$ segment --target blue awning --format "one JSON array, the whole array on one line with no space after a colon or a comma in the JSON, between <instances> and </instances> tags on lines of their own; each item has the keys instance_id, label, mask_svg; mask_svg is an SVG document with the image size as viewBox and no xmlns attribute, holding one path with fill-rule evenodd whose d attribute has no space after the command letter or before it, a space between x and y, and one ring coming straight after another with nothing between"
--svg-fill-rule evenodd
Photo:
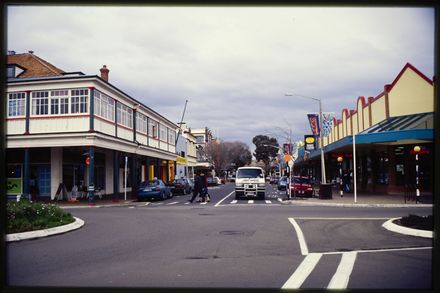
<instances>
[{"instance_id":1,"label":"blue awning","mask_svg":"<svg viewBox=\"0 0 440 293\"><path fill-rule=\"evenodd\" d=\"M356 145L375 144L409 144L414 143L429 142L433 141L434 134L433 123L433 112L426 113L421 113L388 118L365 130L356 135ZM324 147L324 153L335 151L353 144L353 136L347 136ZM308 159L320 156L320 150L315 150L310 152L307 156ZM304 152L304 148L301 148L298 152L298 157L297 162L301 162L303 160Z\"/></svg>"}]
</instances>

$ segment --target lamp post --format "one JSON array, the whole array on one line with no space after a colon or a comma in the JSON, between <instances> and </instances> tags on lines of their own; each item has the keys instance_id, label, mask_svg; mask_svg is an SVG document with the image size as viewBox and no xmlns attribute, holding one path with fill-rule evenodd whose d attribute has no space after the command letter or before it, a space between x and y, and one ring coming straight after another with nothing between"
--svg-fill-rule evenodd
<instances>
[{"instance_id":1,"label":"lamp post","mask_svg":"<svg viewBox=\"0 0 440 293\"><path fill-rule=\"evenodd\" d=\"M316 98L297 94L286 93L285 96L297 96L305 98L308 98L319 102L319 110L320 128L319 137L320 141L321 159L321 183L324 184L326 183L325 166L324 155L323 144L322 125L323 127L322 110L322 103L321 99Z\"/></svg>"},{"instance_id":2,"label":"lamp post","mask_svg":"<svg viewBox=\"0 0 440 293\"><path fill-rule=\"evenodd\" d=\"M413 150L415 153L415 162L416 178L416 182L415 180L416 186L416 203L420 202L419 201L420 194L419 187L419 170L418 159L418 155L421 149L420 146L415 146L413 149Z\"/></svg>"},{"instance_id":3,"label":"lamp post","mask_svg":"<svg viewBox=\"0 0 440 293\"><path fill-rule=\"evenodd\" d=\"M340 188L340 196L343 197L343 188L342 171L342 167L343 157L341 156L340 155L337 159L337 160L339 164L339 176L340 180L339 178Z\"/></svg>"}]
</instances>

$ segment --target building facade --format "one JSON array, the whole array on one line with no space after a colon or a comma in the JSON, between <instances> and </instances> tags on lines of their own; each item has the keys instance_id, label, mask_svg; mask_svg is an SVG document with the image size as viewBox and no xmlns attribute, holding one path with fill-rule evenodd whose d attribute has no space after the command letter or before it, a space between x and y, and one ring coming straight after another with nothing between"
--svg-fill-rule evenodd
<instances>
[{"instance_id":1,"label":"building facade","mask_svg":"<svg viewBox=\"0 0 440 293\"><path fill-rule=\"evenodd\" d=\"M197 164L196 141L196 137L191 133L191 129L187 128L186 124L182 124L180 129L180 133L176 146L178 155L177 159L176 172L176 177L179 178L184 177L189 178L193 178L195 173L194 172L195 167Z\"/></svg>"},{"instance_id":2,"label":"building facade","mask_svg":"<svg viewBox=\"0 0 440 293\"><path fill-rule=\"evenodd\" d=\"M384 86L384 90L375 97L358 97L354 109L342 109L340 120L335 118L332 122L332 132L323 140L325 156L327 181L335 180L339 175L341 169L351 174L353 179L354 164L353 155L353 135L355 135L357 188L362 191L377 193L401 193L415 185L416 167L414 147L420 145L419 160L419 187L423 192L432 193L433 179L433 173L434 93L434 80L427 77L408 62L392 82ZM310 174L320 180L320 151L305 152L303 147L296 162L297 171ZM341 163L337 161L339 157L343 159Z\"/></svg>"},{"instance_id":3,"label":"building facade","mask_svg":"<svg viewBox=\"0 0 440 293\"><path fill-rule=\"evenodd\" d=\"M6 128L7 191L9 196L21 195L41 199L55 199L66 195L61 191L67 191L67 197L78 191L84 191L93 202L95 193L116 198L123 193L130 192L130 196L136 196L137 187L141 181L157 177L166 181L173 180L176 157L176 148L175 144L177 125L125 93L109 82L109 71L105 65L100 69L101 75L86 75L80 72L67 73L30 52L18 55L10 51L7 57L8 73L6 99Z\"/></svg>"}]
</instances>

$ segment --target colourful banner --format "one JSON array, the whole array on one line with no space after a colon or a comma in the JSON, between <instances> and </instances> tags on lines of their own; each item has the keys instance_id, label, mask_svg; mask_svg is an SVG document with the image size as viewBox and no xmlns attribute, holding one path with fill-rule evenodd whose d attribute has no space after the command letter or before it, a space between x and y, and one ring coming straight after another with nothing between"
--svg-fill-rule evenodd
<instances>
[{"instance_id":1,"label":"colourful banner","mask_svg":"<svg viewBox=\"0 0 440 293\"><path fill-rule=\"evenodd\" d=\"M290 155L291 153L290 144L283 144L283 148L284 154Z\"/></svg>"},{"instance_id":2,"label":"colourful banner","mask_svg":"<svg viewBox=\"0 0 440 293\"><path fill-rule=\"evenodd\" d=\"M319 118L318 114L307 114L310 125L312 132L314 135L319 136L320 131L319 124Z\"/></svg>"},{"instance_id":3,"label":"colourful banner","mask_svg":"<svg viewBox=\"0 0 440 293\"><path fill-rule=\"evenodd\" d=\"M323 118L323 136L326 137L331 133L333 124L333 120L334 116L333 113L324 113L322 114Z\"/></svg>"}]
</instances>

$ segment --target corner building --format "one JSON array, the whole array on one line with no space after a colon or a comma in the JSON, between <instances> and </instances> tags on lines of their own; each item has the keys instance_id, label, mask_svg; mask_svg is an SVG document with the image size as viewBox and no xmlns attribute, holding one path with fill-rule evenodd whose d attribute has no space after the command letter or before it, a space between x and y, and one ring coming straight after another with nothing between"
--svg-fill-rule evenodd
<instances>
[{"instance_id":1,"label":"corner building","mask_svg":"<svg viewBox=\"0 0 440 293\"><path fill-rule=\"evenodd\" d=\"M80 72L65 72L37 56L32 52L20 54L10 51L7 57L8 78L6 88L6 133L7 193L9 197L20 195L40 200L54 200L60 193L61 184L70 196L74 185L86 193L94 190L101 196L110 196L116 198L126 190L131 197L135 197L138 185L142 181L156 177L166 182L173 180L176 157L176 148L175 144L177 125L125 93L110 83L108 79L109 71L105 65L100 69L101 76L84 74Z\"/></svg>"}]
</instances>

